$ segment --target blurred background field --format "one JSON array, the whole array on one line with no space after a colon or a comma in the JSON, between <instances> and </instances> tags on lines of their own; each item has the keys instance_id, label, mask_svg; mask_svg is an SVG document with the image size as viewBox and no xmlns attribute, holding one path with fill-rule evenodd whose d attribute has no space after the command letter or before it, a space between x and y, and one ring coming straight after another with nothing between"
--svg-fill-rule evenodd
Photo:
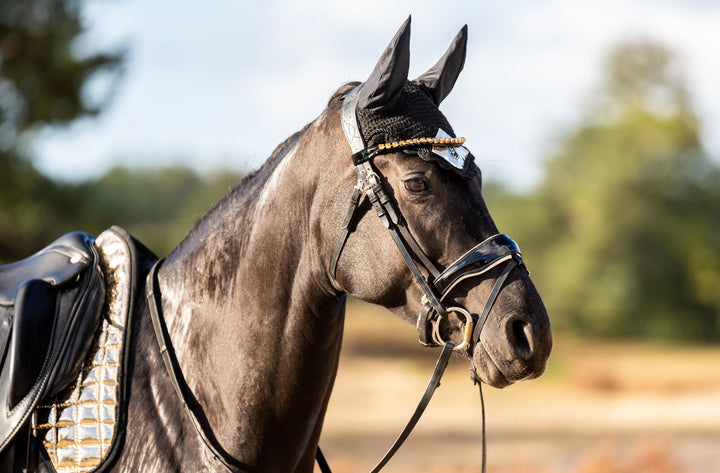
<instances>
[{"instance_id":1,"label":"blurred background field","mask_svg":"<svg viewBox=\"0 0 720 473\"><path fill-rule=\"evenodd\" d=\"M555 335L555 346L546 374L538 380L524 382L502 390L484 387L487 423L488 471L502 473L549 472L586 473L707 473L720 471L720 346L683 346L633 341L597 341L560 333ZM320 444L333 469L339 473L369 471L390 445L412 413L432 371L437 350L419 347L414 329L381 308L355 301L349 305L344 346L339 372ZM442 383L416 430L387 468L392 472L462 472L481 471L481 411L478 391L470 381L467 360L457 359L450 365Z\"/></svg>"},{"instance_id":2,"label":"blurred background field","mask_svg":"<svg viewBox=\"0 0 720 473\"><path fill-rule=\"evenodd\" d=\"M471 31L467 68L443 108L458 134L465 136L484 174L484 196L500 230L516 239L552 318L556 344L545 376L501 391L486 388L489 472L646 473L720 472L720 92L716 46L720 41L720 4L712 2L622 0L486 2L449 1L440 12L432 2L381 2L373 7L388 14L361 16L352 5L334 1L292 4L278 0L249 4L71 0L0 0L0 265L27 256L69 230L98 233L112 224L122 225L159 255L168 254L206 210L261 162L279 142L317 115L336 86L367 75L389 38L408 13L413 13L413 64L430 66L464 21ZM380 308L351 301L341 364L321 443L336 473L370 470L412 412L432 369L436 352L418 347L415 331ZM480 403L464 360L454 361L422 422L387 471L408 472L480 471Z\"/></svg>"}]
</instances>

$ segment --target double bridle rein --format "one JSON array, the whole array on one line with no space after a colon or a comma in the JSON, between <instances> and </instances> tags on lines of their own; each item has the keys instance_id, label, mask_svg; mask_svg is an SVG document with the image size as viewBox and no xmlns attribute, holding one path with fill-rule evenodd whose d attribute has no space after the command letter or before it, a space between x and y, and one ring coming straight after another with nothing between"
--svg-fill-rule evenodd
<instances>
[{"instance_id":1,"label":"double bridle rein","mask_svg":"<svg viewBox=\"0 0 720 473\"><path fill-rule=\"evenodd\" d=\"M330 275L335 277L339 260L349 236L355 228L358 209L363 197L367 197L383 225L387 229L416 281L423 291L422 306L416 325L421 343L425 346L441 346L442 350L423 395L412 416L393 444L370 473L377 473L382 469L405 441L420 418L438 386L453 350L466 350L470 357L479 343L483 327L496 300L508 276L515 267L524 265L520 251L516 243L506 235L497 233L469 250L442 271L436 267L422 250L410 231L395 201L382 187L382 174L373 166L373 159L379 155L414 146L457 147L465 141L461 138L423 138L385 144L369 148L365 146L357 122L356 113L359 85L346 96L341 113L342 126L352 150L352 160L357 170L357 180L330 265ZM200 437L215 457L229 471L235 471L242 466L219 445L198 403L184 380L162 316L157 271L163 260L159 259L151 269L147 278L147 298L152 322L163 360L174 388ZM466 308L455 306L447 307L442 301L462 280L481 276L504 264L504 268L498 277L480 315L475 317ZM454 312L464 325L464 340L457 345L442 339L439 325ZM482 416L482 472L486 466L486 449L484 403L480 382L473 373L472 379L480 388ZM315 457L322 472L327 473L331 471L319 447ZM418 264L426 270L430 277L424 275Z\"/></svg>"}]
</instances>

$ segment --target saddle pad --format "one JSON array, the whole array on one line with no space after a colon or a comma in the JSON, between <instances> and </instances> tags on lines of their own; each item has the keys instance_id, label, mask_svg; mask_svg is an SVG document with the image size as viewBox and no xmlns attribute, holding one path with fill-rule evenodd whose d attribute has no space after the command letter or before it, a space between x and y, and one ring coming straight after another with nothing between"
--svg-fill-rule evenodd
<instances>
[{"instance_id":1,"label":"saddle pad","mask_svg":"<svg viewBox=\"0 0 720 473\"><path fill-rule=\"evenodd\" d=\"M124 379L122 362L126 357L125 350L135 285L135 253L131 237L120 227L112 227L97 237L95 243L106 285L106 297L99 329L82 370L74 385L50 401L42 404L34 411L31 421L32 432L43 444L57 473L90 472L101 466L122 435L121 406L124 402L123 385Z\"/></svg>"}]
</instances>

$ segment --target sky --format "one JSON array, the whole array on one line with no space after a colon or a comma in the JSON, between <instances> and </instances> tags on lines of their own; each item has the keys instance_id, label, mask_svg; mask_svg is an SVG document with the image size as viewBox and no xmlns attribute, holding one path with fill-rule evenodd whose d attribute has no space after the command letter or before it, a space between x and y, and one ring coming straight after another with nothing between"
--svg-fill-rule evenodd
<instances>
[{"instance_id":1,"label":"sky","mask_svg":"<svg viewBox=\"0 0 720 473\"><path fill-rule=\"evenodd\" d=\"M86 88L90 97L101 96L109 89L115 91L100 117L80 120L67 127L41 131L35 144L36 165L54 178L73 181L97 177L115 165L142 166L185 165L202 172L226 168L243 171L258 168L280 142L321 114L331 94L346 81L366 79L385 47L408 15L412 15L410 78L419 76L439 59L464 23L469 27L468 56L455 88L441 106L458 136L464 136L486 177L504 182L518 190L531 188L543 179L543 163L562 134L571 128L598 87L604 60L612 47L628 40L649 39L660 42L679 54L693 101L701 120L705 149L716 158L720 154L720 3L715 0L595 0L413 1L369 0L350 2L338 0L190 1L87 0L83 13L88 32L77 45L80 54L116 47L127 51L122 75L114 84L100 76Z\"/></svg>"}]
</instances>

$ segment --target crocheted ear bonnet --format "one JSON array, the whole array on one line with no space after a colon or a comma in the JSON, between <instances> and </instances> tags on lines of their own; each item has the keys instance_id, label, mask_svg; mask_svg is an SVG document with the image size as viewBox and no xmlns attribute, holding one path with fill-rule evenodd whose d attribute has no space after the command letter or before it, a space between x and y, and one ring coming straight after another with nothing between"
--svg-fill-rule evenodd
<instances>
[{"instance_id":1,"label":"crocheted ear bonnet","mask_svg":"<svg viewBox=\"0 0 720 473\"><path fill-rule=\"evenodd\" d=\"M354 154L362 150L375 149L381 152L393 148L417 155L424 160L437 163L441 167L455 172L467 178L474 176L477 171L472 154L463 146L464 138L456 138L454 131L438 106L451 90L463 66L466 53L467 27L462 28L445 54L433 68L413 81L408 81L410 23L408 19L383 54L369 78L346 96L343 106L343 127Z\"/></svg>"}]
</instances>

